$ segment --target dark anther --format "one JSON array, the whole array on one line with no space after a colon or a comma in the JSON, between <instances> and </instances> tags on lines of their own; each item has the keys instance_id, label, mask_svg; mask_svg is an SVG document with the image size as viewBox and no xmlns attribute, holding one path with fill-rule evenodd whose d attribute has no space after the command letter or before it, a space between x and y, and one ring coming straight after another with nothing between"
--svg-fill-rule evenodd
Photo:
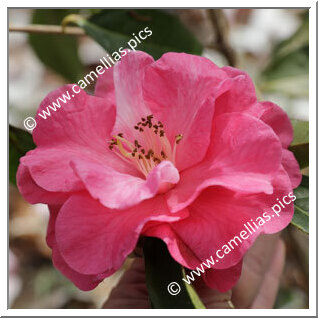
<instances>
[{"instance_id":1,"label":"dark anther","mask_svg":"<svg viewBox=\"0 0 318 318\"><path fill-rule=\"evenodd\" d=\"M118 136L122 138L123 138L123 133L119 133Z\"/></svg>"},{"instance_id":2,"label":"dark anther","mask_svg":"<svg viewBox=\"0 0 318 318\"><path fill-rule=\"evenodd\" d=\"M143 122L147 120L145 118L141 118L141 119Z\"/></svg>"},{"instance_id":3,"label":"dark anther","mask_svg":"<svg viewBox=\"0 0 318 318\"><path fill-rule=\"evenodd\" d=\"M179 144L183 137L183 136L184 135L180 134L175 137L176 139L176 144Z\"/></svg>"},{"instance_id":4,"label":"dark anther","mask_svg":"<svg viewBox=\"0 0 318 318\"><path fill-rule=\"evenodd\" d=\"M138 130L140 128L138 126L134 126L134 129Z\"/></svg>"}]
</instances>

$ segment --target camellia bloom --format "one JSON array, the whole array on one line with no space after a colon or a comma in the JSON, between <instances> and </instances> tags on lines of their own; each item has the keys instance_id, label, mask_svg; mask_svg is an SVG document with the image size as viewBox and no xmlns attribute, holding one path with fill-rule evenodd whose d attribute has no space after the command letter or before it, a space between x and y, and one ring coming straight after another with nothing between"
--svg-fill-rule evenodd
<instances>
[{"instance_id":1,"label":"camellia bloom","mask_svg":"<svg viewBox=\"0 0 318 318\"><path fill-rule=\"evenodd\" d=\"M257 101L252 81L246 73L231 67L219 68L206 58L180 53L166 53L157 61L143 52L133 52L128 54L111 69L105 71L97 81L94 97L82 91L45 121L37 115L37 126L32 134L37 147L21 159L17 175L18 189L30 203L46 203L51 211L46 241L52 249L53 264L80 289L89 290L120 268L128 254L134 250L140 236L158 237L165 242L172 257L186 268L194 269L245 228L243 224L258 217L299 184L301 177L299 167L292 153L287 149L293 138L292 126L285 112L273 103ZM278 232L288 225L293 215L292 201L278 216L274 217L205 273L205 281L210 287L223 291L230 289L240 277L243 256L259 234ZM72 86L67 85L49 94L40 105L39 113Z\"/></svg>"}]
</instances>

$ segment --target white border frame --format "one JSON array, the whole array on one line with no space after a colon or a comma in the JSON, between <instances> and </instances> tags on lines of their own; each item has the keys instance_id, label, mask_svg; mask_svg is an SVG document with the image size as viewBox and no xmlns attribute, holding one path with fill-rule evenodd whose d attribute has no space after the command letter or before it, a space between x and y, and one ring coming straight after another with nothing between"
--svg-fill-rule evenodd
<instances>
[{"instance_id":1,"label":"white border frame","mask_svg":"<svg viewBox=\"0 0 318 318\"><path fill-rule=\"evenodd\" d=\"M175 316L257 316L316 316L316 199L316 92L316 1L272 0L262 1L248 0L242 0L238 2L234 0L225 0L214 2L205 0L187 1L179 1L164 0L147 2L143 0L109 2L89 0L90 8L107 6L112 7L130 7L134 8L143 7L152 7L157 8L164 7L173 8L190 6L195 3L196 7L207 8L213 6L213 8L234 8L240 3L240 7L267 8L297 8L310 7L309 13L310 17L309 23L310 29L309 36L310 40L309 55L310 64L309 71L309 86L310 150L310 213L309 267L310 278L309 283L309 309L234 309L230 311L225 309L199 309L195 310L181 309L89 309L85 310L79 309L7 309L7 287L5 283L7 279L7 264L4 260L7 254L8 244L7 228L8 217L3 211L0 235L2 262L0 262L2 282L0 292L1 297L0 312L1 316L72 316L160 316L169 314ZM30 0L26 2L22 0L13 0L1 5L0 21L2 25L1 32L1 43L5 43L7 50L1 49L1 57L2 70L6 70L8 75L7 38L8 40L7 27L7 8L24 8L27 3L31 7L52 7L39 0ZM7 110L4 106L7 102L4 96L8 96L8 76L6 85L2 82L0 87L2 94L3 104L0 108L1 129L6 133L1 133L1 139L4 143L8 143L8 123ZM74 0L54 0L55 7L79 7L79 2ZM2 171L1 180L2 198L5 199L5 192L8 196L7 174ZM1 159L3 170L8 163L7 158Z\"/></svg>"}]
</instances>

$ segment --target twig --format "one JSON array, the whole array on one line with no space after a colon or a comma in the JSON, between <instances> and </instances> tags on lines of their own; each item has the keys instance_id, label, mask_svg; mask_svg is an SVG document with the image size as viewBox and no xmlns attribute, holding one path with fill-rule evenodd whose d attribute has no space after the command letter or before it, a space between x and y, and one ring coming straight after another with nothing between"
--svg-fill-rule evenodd
<instances>
[{"instance_id":1,"label":"twig","mask_svg":"<svg viewBox=\"0 0 318 318\"><path fill-rule=\"evenodd\" d=\"M131 17L138 21L145 22L150 21L152 20L151 16L147 16L138 14L135 10L129 10L128 13Z\"/></svg>"},{"instance_id":2,"label":"twig","mask_svg":"<svg viewBox=\"0 0 318 318\"><path fill-rule=\"evenodd\" d=\"M216 49L223 53L226 58L228 61L229 65L234 66L235 66L236 62L236 57L234 52L232 48L227 43L223 33L222 26L221 18L220 13L221 15L221 9L209 9L208 12L209 16L214 28L216 36L216 46L209 46Z\"/></svg>"},{"instance_id":3,"label":"twig","mask_svg":"<svg viewBox=\"0 0 318 318\"><path fill-rule=\"evenodd\" d=\"M85 34L84 30L78 27L65 27L63 31L62 26L56 25L46 25L32 24L34 25L20 26L9 26L9 32L18 32L31 33L58 34L79 35L85 35Z\"/></svg>"}]
</instances>

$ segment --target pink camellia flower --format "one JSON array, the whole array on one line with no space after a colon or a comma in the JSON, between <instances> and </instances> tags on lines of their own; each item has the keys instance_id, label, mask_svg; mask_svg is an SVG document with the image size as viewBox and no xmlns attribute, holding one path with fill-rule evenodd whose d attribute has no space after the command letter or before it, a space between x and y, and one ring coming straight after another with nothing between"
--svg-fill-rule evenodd
<instances>
[{"instance_id":1,"label":"pink camellia flower","mask_svg":"<svg viewBox=\"0 0 318 318\"><path fill-rule=\"evenodd\" d=\"M37 126L33 132L33 138L37 148L27 153L21 160L17 175L18 189L30 203L47 203L51 212L47 235L47 243L52 249L53 264L80 289L89 290L95 287L106 277L114 273L134 249L140 236L150 236L162 239L166 244L172 257L186 268L194 269L245 228L243 224L259 216L299 184L301 177L298 164L293 155L287 148L293 139L292 126L285 112L272 102L258 102L252 81L246 73L231 67L219 68L206 58L180 53L166 53L157 61L145 53L136 51L128 54L112 68L98 78L94 97L82 91L45 121L37 115ZM259 228L258 232L236 247L211 269L207 270L204 278L209 287L224 291L230 289L239 278L244 254L259 234L278 232L288 225L293 215L293 206L291 202L280 214ZM67 85L49 94L41 103L38 114L67 90L71 91L72 85Z\"/></svg>"}]
</instances>

